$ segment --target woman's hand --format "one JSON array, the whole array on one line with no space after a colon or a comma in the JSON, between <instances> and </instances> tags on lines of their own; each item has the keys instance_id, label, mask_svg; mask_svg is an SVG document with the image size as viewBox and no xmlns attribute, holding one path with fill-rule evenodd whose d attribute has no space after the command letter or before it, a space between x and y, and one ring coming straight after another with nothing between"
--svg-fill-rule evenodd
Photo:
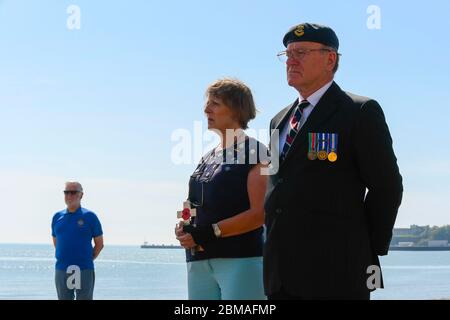
<instances>
[{"instance_id":1,"label":"woman's hand","mask_svg":"<svg viewBox=\"0 0 450 320\"><path fill-rule=\"evenodd\" d=\"M175 233L176 237L177 237L181 236L185 234L183 231L183 222L180 221L175 227Z\"/></svg>"},{"instance_id":2,"label":"woman's hand","mask_svg":"<svg viewBox=\"0 0 450 320\"><path fill-rule=\"evenodd\" d=\"M183 224L181 221L180 223L176 225L175 230L176 239L180 242L180 245L186 249L190 249L196 247L197 245L190 234L183 231Z\"/></svg>"}]
</instances>

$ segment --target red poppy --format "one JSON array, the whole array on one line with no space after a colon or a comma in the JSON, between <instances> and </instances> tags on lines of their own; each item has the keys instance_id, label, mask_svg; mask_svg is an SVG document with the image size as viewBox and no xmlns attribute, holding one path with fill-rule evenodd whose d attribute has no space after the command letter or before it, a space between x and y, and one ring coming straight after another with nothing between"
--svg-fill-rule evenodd
<instances>
[{"instance_id":1,"label":"red poppy","mask_svg":"<svg viewBox=\"0 0 450 320\"><path fill-rule=\"evenodd\" d=\"M185 208L184 210L183 208L182 215L183 220L185 220L185 221L190 219L191 215L190 210L189 208Z\"/></svg>"}]
</instances>

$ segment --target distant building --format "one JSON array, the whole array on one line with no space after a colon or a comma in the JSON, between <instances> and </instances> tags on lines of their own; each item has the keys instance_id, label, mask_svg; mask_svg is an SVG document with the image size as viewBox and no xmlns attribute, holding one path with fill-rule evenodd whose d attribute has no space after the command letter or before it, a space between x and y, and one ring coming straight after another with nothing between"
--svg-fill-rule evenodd
<instances>
[{"instance_id":1,"label":"distant building","mask_svg":"<svg viewBox=\"0 0 450 320\"><path fill-rule=\"evenodd\" d=\"M394 231L394 235L397 236L409 236L414 235L414 230L410 228L395 228Z\"/></svg>"},{"instance_id":2,"label":"distant building","mask_svg":"<svg viewBox=\"0 0 450 320\"><path fill-rule=\"evenodd\" d=\"M399 242L398 245L400 247L412 247L414 244L414 242Z\"/></svg>"},{"instance_id":3,"label":"distant building","mask_svg":"<svg viewBox=\"0 0 450 320\"><path fill-rule=\"evenodd\" d=\"M429 226L425 226L411 225L410 228L394 228L393 232L393 236L391 242L391 246L400 246L400 243L403 243L404 246L406 242L407 243L411 243L414 245L418 245L420 241L427 238L430 228Z\"/></svg>"},{"instance_id":4,"label":"distant building","mask_svg":"<svg viewBox=\"0 0 450 320\"><path fill-rule=\"evenodd\" d=\"M429 240L428 243L428 247L448 247L449 245L449 244L448 240Z\"/></svg>"},{"instance_id":5,"label":"distant building","mask_svg":"<svg viewBox=\"0 0 450 320\"><path fill-rule=\"evenodd\" d=\"M394 251L450 251L450 225L440 227L434 226L433 227L427 226L423 226L411 225L411 228L396 228L393 230L393 234L389 250Z\"/></svg>"}]
</instances>

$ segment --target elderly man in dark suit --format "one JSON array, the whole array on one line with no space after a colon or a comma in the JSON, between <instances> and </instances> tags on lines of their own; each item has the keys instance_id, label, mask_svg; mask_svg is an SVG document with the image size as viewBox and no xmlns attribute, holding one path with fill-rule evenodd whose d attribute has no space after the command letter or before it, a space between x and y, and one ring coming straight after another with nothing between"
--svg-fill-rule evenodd
<instances>
[{"instance_id":1,"label":"elderly man in dark suit","mask_svg":"<svg viewBox=\"0 0 450 320\"><path fill-rule=\"evenodd\" d=\"M394 224L401 201L403 189L402 180L392 146L392 141L381 106L374 100L342 91L333 80L339 61L339 40L331 28L315 24L304 23L290 29L282 40L287 49L277 56L286 61L287 83L298 91L299 98L281 111L272 119L270 126L273 133L272 139L279 139L279 147L271 150L272 156L279 155L279 170L269 178L265 201L267 236L264 251L264 279L265 291L270 299L370 299L370 292L374 289L369 278L378 270L381 279L378 256L387 254Z\"/></svg>"}]
</instances>

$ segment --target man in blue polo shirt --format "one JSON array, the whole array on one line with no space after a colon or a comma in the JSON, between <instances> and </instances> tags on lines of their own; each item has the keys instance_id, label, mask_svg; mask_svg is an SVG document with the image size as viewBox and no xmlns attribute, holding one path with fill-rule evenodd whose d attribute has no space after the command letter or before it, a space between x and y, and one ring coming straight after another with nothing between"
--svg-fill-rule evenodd
<instances>
[{"instance_id":1,"label":"man in blue polo shirt","mask_svg":"<svg viewBox=\"0 0 450 320\"><path fill-rule=\"evenodd\" d=\"M92 300L95 280L94 264L93 262L103 248L103 234L101 224L95 213L81 207L81 200L83 196L83 189L80 183L76 182L67 182L64 192L65 202L68 208L55 214L52 221L52 230L53 242L56 249L56 262L55 283L59 300L74 300L76 295L76 300ZM94 247L92 247L92 240L94 240Z\"/></svg>"}]
</instances>

